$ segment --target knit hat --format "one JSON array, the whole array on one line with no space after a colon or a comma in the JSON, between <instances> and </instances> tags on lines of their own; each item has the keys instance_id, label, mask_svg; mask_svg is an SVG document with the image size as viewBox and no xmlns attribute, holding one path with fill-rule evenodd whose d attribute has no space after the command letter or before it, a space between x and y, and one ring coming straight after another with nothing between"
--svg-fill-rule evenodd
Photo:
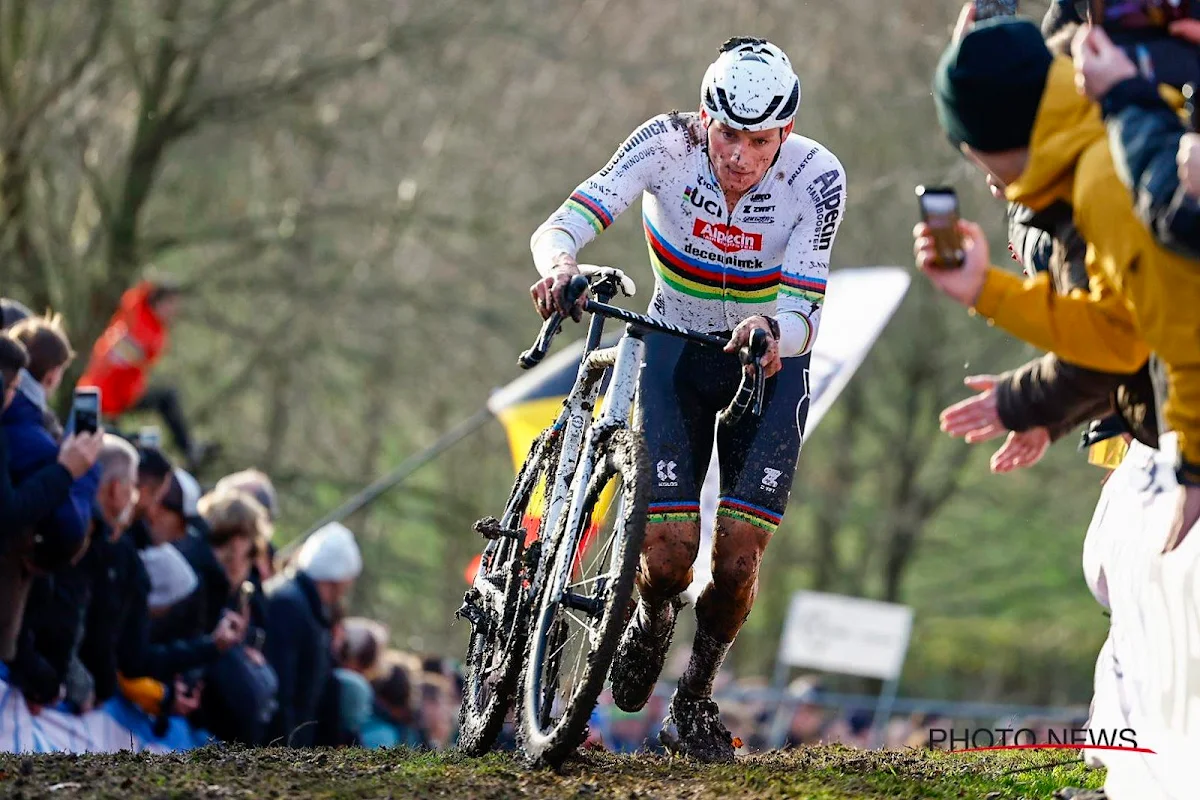
<instances>
[{"instance_id":1,"label":"knit hat","mask_svg":"<svg viewBox=\"0 0 1200 800\"><path fill-rule=\"evenodd\" d=\"M159 609L171 606L189 596L199 585L198 577L189 563L179 550L170 543L145 548L138 551L150 581L150 589L147 600L148 606L152 609Z\"/></svg>"},{"instance_id":2,"label":"knit hat","mask_svg":"<svg viewBox=\"0 0 1200 800\"><path fill-rule=\"evenodd\" d=\"M1010 17L997 17L976 24L956 43L951 43L941 57L934 76L933 91L939 121L952 141L965 143L984 153L999 152L1028 146L1052 60L1038 27L1028 20Z\"/></svg>"},{"instance_id":3,"label":"knit hat","mask_svg":"<svg viewBox=\"0 0 1200 800\"><path fill-rule=\"evenodd\" d=\"M352 580L358 577L362 569L361 555L352 532L341 523L331 522L312 534L304 543L297 556L296 566L313 580L338 582Z\"/></svg>"}]
</instances>

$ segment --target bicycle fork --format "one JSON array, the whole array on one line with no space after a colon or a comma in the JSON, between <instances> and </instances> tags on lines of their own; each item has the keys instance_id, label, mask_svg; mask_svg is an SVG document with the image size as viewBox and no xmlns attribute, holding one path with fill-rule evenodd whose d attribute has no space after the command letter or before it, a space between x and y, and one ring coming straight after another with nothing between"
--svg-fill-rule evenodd
<instances>
[{"instance_id":1,"label":"bicycle fork","mask_svg":"<svg viewBox=\"0 0 1200 800\"><path fill-rule=\"evenodd\" d=\"M616 351L612 378L605 396L599 419L589 428L580 459L580 468L575 472L570 491L571 502L567 508L568 515L561 540L555 543L553 571L550 576L554 583L550 597L553 603L566 605L594 616L603 608L593 597L584 597L568 591L566 586L570 576L570 562L579 544L584 502L587 496L590 482L597 468L596 460L597 450L613 431L627 426L636 393L638 373L642 366L645 344L638 332L628 331L615 348L591 353L585 363L594 359L598 362L613 359L612 349ZM596 595L602 595L604 587L602 582L597 582Z\"/></svg>"}]
</instances>

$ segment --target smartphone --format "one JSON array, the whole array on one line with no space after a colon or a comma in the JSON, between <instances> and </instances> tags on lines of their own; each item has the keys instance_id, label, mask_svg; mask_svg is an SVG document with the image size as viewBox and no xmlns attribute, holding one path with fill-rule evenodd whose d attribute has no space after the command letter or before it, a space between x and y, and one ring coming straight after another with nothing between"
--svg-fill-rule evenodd
<instances>
[{"instance_id":1,"label":"smartphone","mask_svg":"<svg viewBox=\"0 0 1200 800\"><path fill-rule=\"evenodd\" d=\"M159 426L149 425L140 428L138 436L138 446L146 448L157 448L161 447L161 432Z\"/></svg>"},{"instance_id":2,"label":"smartphone","mask_svg":"<svg viewBox=\"0 0 1200 800\"><path fill-rule=\"evenodd\" d=\"M100 409L100 390L95 387L84 387L75 389L71 413L71 428L76 434L87 433L94 433L99 429Z\"/></svg>"},{"instance_id":3,"label":"smartphone","mask_svg":"<svg viewBox=\"0 0 1200 800\"><path fill-rule=\"evenodd\" d=\"M241 585L239 592L239 613L244 617L248 618L251 599L255 591L255 587L252 581L246 580Z\"/></svg>"},{"instance_id":4,"label":"smartphone","mask_svg":"<svg viewBox=\"0 0 1200 800\"><path fill-rule=\"evenodd\" d=\"M938 255L935 267L941 269L956 269L962 266L964 257L963 240L958 226L959 220L959 205L956 192L952 187L938 186L927 187L922 185L915 188L922 218L932 231Z\"/></svg>"},{"instance_id":5,"label":"smartphone","mask_svg":"<svg viewBox=\"0 0 1200 800\"><path fill-rule=\"evenodd\" d=\"M995 17L1016 16L1018 9L1019 0L974 0L975 14L975 22Z\"/></svg>"},{"instance_id":6,"label":"smartphone","mask_svg":"<svg viewBox=\"0 0 1200 800\"><path fill-rule=\"evenodd\" d=\"M1087 22L1095 26L1102 26L1106 18L1106 4L1105 0L1089 0L1089 4L1088 9L1089 13Z\"/></svg>"}]
</instances>

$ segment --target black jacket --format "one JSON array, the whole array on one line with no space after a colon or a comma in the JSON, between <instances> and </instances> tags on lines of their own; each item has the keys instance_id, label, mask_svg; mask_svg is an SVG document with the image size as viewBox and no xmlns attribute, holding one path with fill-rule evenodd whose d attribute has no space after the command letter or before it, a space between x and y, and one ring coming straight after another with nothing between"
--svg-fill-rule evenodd
<instances>
[{"instance_id":1,"label":"black jacket","mask_svg":"<svg viewBox=\"0 0 1200 800\"><path fill-rule=\"evenodd\" d=\"M128 679L148 677L164 682L171 691L175 676L212 664L220 656L216 646L209 634L152 642L148 602L150 580L133 539L128 533L114 542L107 527L98 520L93 549L80 564L91 571L94 590L80 656L94 678L98 700L104 700L117 692L117 672Z\"/></svg>"},{"instance_id":2,"label":"black jacket","mask_svg":"<svg viewBox=\"0 0 1200 800\"><path fill-rule=\"evenodd\" d=\"M215 628L230 600L230 586L225 572L208 541L200 535L190 533L175 545L196 574L198 581L197 588L188 596L171 607L164 616L156 620L153 627L153 635L156 640L189 638L211 632Z\"/></svg>"},{"instance_id":3,"label":"black jacket","mask_svg":"<svg viewBox=\"0 0 1200 800\"><path fill-rule=\"evenodd\" d=\"M66 680L69 665L79 648L83 635L85 616L91 595L91 580L86 570L77 564L34 579L30 592L19 638L16 658L10 664L10 678L33 703L46 704L55 702Z\"/></svg>"},{"instance_id":4,"label":"black jacket","mask_svg":"<svg viewBox=\"0 0 1200 800\"><path fill-rule=\"evenodd\" d=\"M1101 102L1109 134L1110 147L1119 176L1132 193L1139 217L1163 246L1186 257L1200 259L1200 200L1185 194L1179 180L1176 160L1180 141L1186 130L1178 115L1163 99L1153 84L1139 77L1125 80L1113 87Z\"/></svg>"},{"instance_id":5,"label":"black jacket","mask_svg":"<svg viewBox=\"0 0 1200 800\"><path fill-rule=\"evenodd\" d=\"M265 649L266 658L276 672L279 686L278 709L267 734L267 741L292 746L311 746L315 739L319 705L332 672L331 632L330 618L318 595L315 583L301 571L289 576L279 576L267 585L267 629Z\"/></svg>"}]
</instances>

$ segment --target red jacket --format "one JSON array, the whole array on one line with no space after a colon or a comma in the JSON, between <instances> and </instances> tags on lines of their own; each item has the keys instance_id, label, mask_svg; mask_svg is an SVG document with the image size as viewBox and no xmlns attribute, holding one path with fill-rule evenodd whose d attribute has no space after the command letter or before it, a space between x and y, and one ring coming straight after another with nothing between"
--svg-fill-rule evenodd
<instances>
[{"instance_id":1,"label":"red jacket","mask_svg":"<svg viewBox=\"0 0 1200 800\"><path fill-rule=\"evenodd\" d=\"M167 346L167 327L149 306L148 297L154 285L149 282L143 282L124 292L119 308L94 346L88 366L78 385L100 388L102 414L112 417L118 416L131 408L140 398L146 389L147 374Z\"/></svg>"}]
</instances>

